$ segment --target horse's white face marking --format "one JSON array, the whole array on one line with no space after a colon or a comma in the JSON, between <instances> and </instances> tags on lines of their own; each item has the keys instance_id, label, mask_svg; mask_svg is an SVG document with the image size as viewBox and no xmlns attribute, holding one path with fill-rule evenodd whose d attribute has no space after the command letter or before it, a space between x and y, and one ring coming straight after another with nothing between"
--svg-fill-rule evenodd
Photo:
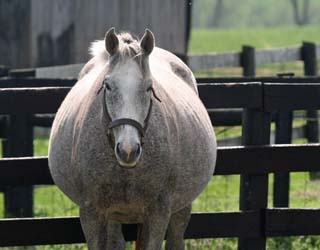
<instances>
[{"instance_id":1,"label":"horse's white face marking","mask_svg":"<svg viewBox=\"0 0 320 250\"><path fill-rule=\"evenodd\" d=\"M106 78L107 85L106 92L106 101L108 112L112 120L124 118L129 118L138 122L144 126L145 117L147 117L150 105L151 93L150 88L152 84L151 80L144 79L140 68L136 61L131 59L115 66ZM136 128L130 125L123 125L113 128L113 133L115 140L115 152L116 150L117 144L121 144L123 150L129 154L132 149L138 144L140 147L140 133ZM134 162L125 162L120 159L116 152L116 155L120 164L125 167L131 167L135 166L140 157L140 154Z\"/></svg>"}]
</instances>

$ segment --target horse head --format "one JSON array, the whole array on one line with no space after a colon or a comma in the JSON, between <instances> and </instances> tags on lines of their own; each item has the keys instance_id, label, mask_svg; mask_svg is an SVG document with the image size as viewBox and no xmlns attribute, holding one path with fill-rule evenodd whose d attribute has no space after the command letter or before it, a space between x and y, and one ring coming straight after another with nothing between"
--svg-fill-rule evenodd
<instances>
[{"instance_id":1,"label":"horse head","mask_svg":"<svg viewBox=\"0 0 320 250\"><path fill-rule=\"evenodd\" d=\"M148 58L154 47L154 35L148 28L139 42L128 33L116 35L114 27L107 31L105 38L105 47L109 55L108 73L105 75L103 83L104 87L104 95L103 102L105 113L109 118L110 122L108 128L108 132L109 140L113 148L117 160L120 166L126 168L132 168L136 166L141 156L142 152L143 139L150 115L152 107L152 103L153 83L149 67Z\"/></svg>"}]
</instances>

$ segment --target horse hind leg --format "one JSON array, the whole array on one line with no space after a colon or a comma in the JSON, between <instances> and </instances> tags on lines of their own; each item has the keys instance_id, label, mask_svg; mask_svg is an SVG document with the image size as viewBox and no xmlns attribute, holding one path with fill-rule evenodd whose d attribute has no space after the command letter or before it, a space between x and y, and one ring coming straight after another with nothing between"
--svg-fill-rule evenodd
<instances>
[{"instance_id":1,"label":"horse hind leg","mask_svg":"<svg viewBox=\"0 0 320 250\"><path fill-rule=\"evenodd\" d=\"M170 220L167 232L167 236L165 248L167 250L184 250L184 234L189 222L191 214L191 205L188 206L180 210L174 214L172 214Z\"/></svg>"}]
</instances>

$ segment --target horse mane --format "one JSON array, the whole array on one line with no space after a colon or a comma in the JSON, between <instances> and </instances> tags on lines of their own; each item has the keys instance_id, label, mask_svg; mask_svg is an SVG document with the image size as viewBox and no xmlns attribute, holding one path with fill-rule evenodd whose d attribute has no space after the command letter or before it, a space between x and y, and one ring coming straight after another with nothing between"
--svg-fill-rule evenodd
<instances>
[{"instance_id":1,"label":"horse mane","mask_svg":"<svg viewBox=\"0 0 320 250\"><path fill-rule=\"evenodd\" d=\"M139 44L138 38L130 33L126 32L122 32L122 33L117 34L117 36L119 40L119 50L117 54L116 55L117 61L119 60L123 61L129 58L134 58L140 55L141 53L140 42ZM104 61L108 61L109 55L105 47L105 41L103 40L98 40L93 42L92 41L89 51L92 57L96 57L100 58Z\"/></svg>"}]
</instances>

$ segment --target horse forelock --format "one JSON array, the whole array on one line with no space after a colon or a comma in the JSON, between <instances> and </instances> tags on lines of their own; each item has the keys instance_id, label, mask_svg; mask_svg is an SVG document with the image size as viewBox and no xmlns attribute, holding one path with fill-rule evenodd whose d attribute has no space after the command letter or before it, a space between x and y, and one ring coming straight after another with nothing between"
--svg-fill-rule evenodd
<instances>
[{"instance_id":1,"label":"horse forelock","mask_svg":"<svg viewBox=\"0 0 320 250\"><path fill-rule=\"evenodd\" d=\"M137 59L141 54L141 50L140 46L139 41L135 38L129 33L121 33L118 35L119 41L119 48L117 53L113 56L114 58L114 62L117 63L129 60L130 59Z\"/></svg>"},{"instance_id":2,"label":"horse forelock","mask_svg":"<svg viewBox=\"0 0 320 250\"><path fill-rule=\"evenodd\" d=\"M89 49L91 56L101 58L105 62L109 61L109 67L112 68L118 64L124 63L129 60L135 60L138 64L142 70L143 74L148 73L148 61L143 57L139 41L135 36L127 32L123 32L118 34L117 36L119 40L119 48L117 53L111 57L109 55L105 48L105 44L104 40L94 41Z\"/></svg>"}]
</instances>

